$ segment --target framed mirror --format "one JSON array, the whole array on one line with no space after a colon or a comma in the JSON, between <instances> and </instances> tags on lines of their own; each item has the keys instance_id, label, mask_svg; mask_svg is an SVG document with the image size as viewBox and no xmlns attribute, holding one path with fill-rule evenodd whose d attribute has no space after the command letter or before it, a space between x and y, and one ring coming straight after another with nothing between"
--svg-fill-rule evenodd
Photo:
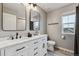
<instances>
[{"instance_id":1,"label":"framed mirror","mask_svg":"<svg viewBox=\"0 0 79 59\"><path fill-rule=\"evenodd\" d=\"M5 30L26 30L26 18L27 14L26 16L26 10L25 6L21 3L3 3L2 6L2 10L3 8L2 12L3 10L2 16L3 14L2 18L3 17L2 21L3 25L2 23L3 26L2 29Z\"/></svg>"},{"instance_id":2,"label":"framed mirror","mask_svg":"<svg viewBox=\"0 0 79 59\"><path fill-rule=\"evenodd\" d=\"M31 10L30 13L30 30L34 31L37 30L39 31L40 29L40 13L34 10Z\"/></svg>"}]
</instances>

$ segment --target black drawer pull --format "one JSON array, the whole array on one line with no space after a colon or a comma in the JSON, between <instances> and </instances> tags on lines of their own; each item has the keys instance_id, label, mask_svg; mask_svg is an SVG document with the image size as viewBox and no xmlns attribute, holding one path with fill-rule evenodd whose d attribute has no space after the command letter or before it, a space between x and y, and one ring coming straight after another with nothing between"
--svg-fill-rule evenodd
<instances>
[{"instance_id":1,"label":"black drawer pull","mask_svg":"<svg viewBox=\"0 0 79 59\"><path fill-rule=\"evenodd\" d=\"M34 44L37 44L39 42L34 42Z\"/></svg>"},{"instance_id":2,"label":"black drawer pull","mask_svg":"<svg viewBox=\"0 0 79 59\"><path fill-rule=\"evenodd\" d=\"M33 49L35 50L34 51L38 49L38 47L37 47Z\"/></svg>"},{"instance_id":3,"label":"black drawer pull","mask_svg":"<svg viewBox=\"0 0 79 59\"><path fill-rule=\"evenodd\" d=\"M24 49L26 47L22 47L22 48L15 50L18 51Z\"/></svg>"},{"instance_id":4,"label":"black drawer pull","mask_svg":"<svg viewBox=\"0 0 79 59\"><path fill-rule=\"evenodd\" d=\"M34 56L38 54L38 53L37 51L34 55Z\"/></svg>"}]
</instances>

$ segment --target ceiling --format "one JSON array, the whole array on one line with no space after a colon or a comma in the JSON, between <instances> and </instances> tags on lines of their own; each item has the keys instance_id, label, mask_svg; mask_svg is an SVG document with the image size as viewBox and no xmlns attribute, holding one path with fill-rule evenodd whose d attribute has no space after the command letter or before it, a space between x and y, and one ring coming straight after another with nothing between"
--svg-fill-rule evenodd
<instances>
[{"instance_id":1,"label":"ceiling","mask_svg":"<svg viewBox=\"0 0 79 59\"><path fill-rule=\"evenodd\" d=\"M69 5L71 3L38 3L36 4L42 8L42 9L48 13L49 12L56 9Z\"/></svg>"}]
</instances>

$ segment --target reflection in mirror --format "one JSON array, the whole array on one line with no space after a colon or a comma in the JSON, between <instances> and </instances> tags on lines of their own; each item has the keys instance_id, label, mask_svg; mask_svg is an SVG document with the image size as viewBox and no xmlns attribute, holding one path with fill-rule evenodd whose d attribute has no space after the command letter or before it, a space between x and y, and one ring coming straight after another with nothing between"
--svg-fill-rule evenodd
<instances>
[{"instance_id":1,"label":"reflection in mirror","mask_svg":"<svg viewBox=\"0 0 79 59\"><path fill-rule=\"evenodd\" d=\"M40 13L36 11L32 10L31 11L31 15L30 26L30 30L40 30Z\"/></svg>"},{"instance_id":2,"label":"reflection in mirror","mask_svg":"<svg viewBox=\"0 0 79 59\"><path fill-rule=\"evenodd\" d=\"M25 24L26 26L26 15L25 17L26 13L26 10L24 9L26 9L24 5L20 3L3 3L3 30L25 30L26 28Z\"/></svg>"}]
</instances>

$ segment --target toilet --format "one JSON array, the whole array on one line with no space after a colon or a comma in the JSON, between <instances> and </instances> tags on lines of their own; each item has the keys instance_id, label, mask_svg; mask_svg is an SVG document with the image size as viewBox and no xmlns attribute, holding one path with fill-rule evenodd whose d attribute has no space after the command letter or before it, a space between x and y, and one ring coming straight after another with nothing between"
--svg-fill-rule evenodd
<instances>
[{"instance_id":1,"label":"toilet","mask_svg":"<svg viewBox=\"0 0 79 59\"><path fill-rule=\"evenodd\" d=\"M56 44L56 42L54 41L47 41L47 49L50 51L54 52L54 47Z\"/></svg>"}]
</instances>

